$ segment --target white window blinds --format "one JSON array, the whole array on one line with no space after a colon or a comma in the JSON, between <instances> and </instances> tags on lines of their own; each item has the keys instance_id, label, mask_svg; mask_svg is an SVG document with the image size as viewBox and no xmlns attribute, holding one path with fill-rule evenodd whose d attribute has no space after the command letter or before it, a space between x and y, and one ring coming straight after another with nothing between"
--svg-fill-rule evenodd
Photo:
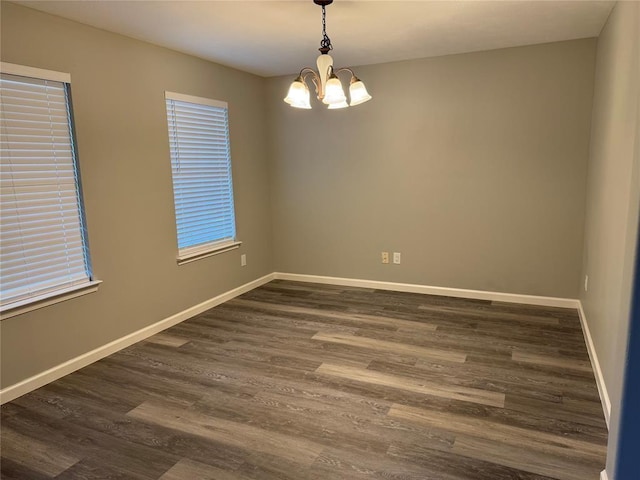
<instances>
[{"instance_id":1,"label":"white window blinds","mask_svg":"<svg viewBox=\"0 0 640 480\"><path fill-rule=\"evenodd\" d=\"M0 244L1 302L3 307L19 301L90 282L90 269L72 130L67 83L2 73L0 77L0 147L1 151L0 194L1 213Z\"/></svg>"},{"instance_id":2,"label":"white window blinds","mask_svg":"<svg viewBox=\"0 0 640 480\"><path fill-rule=\"evenodd\" d=\"M232 244L235 240L235 222L229 139L227 103L166 92L166 100L178 242L179 258L195 253Z\"/></svg>"}]
</instances>

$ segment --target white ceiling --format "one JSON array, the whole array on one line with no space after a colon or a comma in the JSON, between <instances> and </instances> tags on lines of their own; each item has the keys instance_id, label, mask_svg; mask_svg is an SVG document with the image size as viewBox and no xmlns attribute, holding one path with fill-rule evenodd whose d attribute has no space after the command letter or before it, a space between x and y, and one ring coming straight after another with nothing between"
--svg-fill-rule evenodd
<instances>
[{"instance_id":1,"label":"white ceiling","mask_svg":"<svg viewBox=\"0 0 640 480\"><path fill-rule=\"evenodd\" d=\"M334 47L332 55L337 66L353 66L565 40L598 36L614 3L609 1L481 1L358 1L336 0L327 9L327 31ZM229 0L225 1L118 1L114 0L38 1L25 0L17 3L90 25L186 53L263 76L271 76L296 73L305 65L314 66L321 37L321 9L310 0L268 1Z\"/></svg>"}]
</instances>

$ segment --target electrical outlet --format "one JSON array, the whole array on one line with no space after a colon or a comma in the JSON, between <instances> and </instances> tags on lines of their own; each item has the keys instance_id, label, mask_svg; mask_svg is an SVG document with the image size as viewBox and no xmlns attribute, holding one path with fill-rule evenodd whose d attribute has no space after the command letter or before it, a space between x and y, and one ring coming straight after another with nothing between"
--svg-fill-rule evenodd
<instances>
[{"instance_id":1,"label":"electrical outlet","mask_svg":"<svg viewBox=\"0 0 640 480\"><path fill-rule=\"evenodd\" d=\"M383 264L388 264L389 262L389 252L381 252L381 260Z\"/></svg>"},{"instance_id":2,"label":"electrical outlet","mask_svg":"<svg viewBox=\"0 0 640 480\"><path fill-rule=\"evenodd\" d=\"M584 287L585 292L589 291L588 290L588 282L589 278L587 274L586 276L585 274Z\"/></svg>"},{"instance_id":3,"label":"electrical outlet","mask_svg":"<svg viewBox=\"0 0 640 480\"><path fill-rule=\"evenodd\" d=\"M393 255L393 263L396 264L400 264L401 262L401 253L399 252L394 252Z\"/></svg>"},{"instance_id":4,"label":"electrical outlet","mask_svg":"<svg viewBox=\"0 0 640 480\"><path fill-rule=\"evenodd\" d=\"M241 254L240 261L241 259L241 266L246 266L247 262L246 258L246 254Z\"/></svg>"}]
</instances>

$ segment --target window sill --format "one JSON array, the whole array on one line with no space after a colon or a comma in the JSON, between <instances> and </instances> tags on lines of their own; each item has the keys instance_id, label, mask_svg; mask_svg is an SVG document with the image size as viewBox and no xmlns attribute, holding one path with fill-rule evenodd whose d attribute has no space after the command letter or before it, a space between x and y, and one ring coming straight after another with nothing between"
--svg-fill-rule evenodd
<instances>
[{"instance_id":1,"label":"window sill","mask_svg":"<svg viewBox=\"0 0 640 480\"><path fill-rule=\"evenodd\" d=\"M0 320L4 320L25 313L81 296L91 293L96 292L102 281L95 280L88 283L74 286L51 292L27 299L8 304L0 307Z\"/></svg>"},{"instance_id":2,"label":"window sill","mask_svg":"<svg viewBox=\"0 0 640 480\"><path fill-rule=\"evenodd\" d=\"M234 250L241 246L242 242L236 241L237 242L228 243L221 245L212 245L188 252L183 253L177 257L177 264L181 265L195 261L204 258Z\"/></svg>"}]
</instances>

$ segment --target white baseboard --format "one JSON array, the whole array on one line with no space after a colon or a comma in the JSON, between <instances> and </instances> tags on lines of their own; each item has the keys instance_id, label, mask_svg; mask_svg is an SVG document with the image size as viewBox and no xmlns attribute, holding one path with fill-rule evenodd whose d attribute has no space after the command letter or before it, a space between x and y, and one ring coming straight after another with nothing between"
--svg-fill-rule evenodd
<instances>
[{"instance_id":1,"label":"white baseboard","mask_svg":"<svg viewBox=\"0 0 640 480\"><path fill-rule=\"evenodd\" d=\"M298 274L275 272L274 274L276 279L325 284L348 286L425 294L496 301L555 307L578 308L579 301L575 299L515 294L476 290L441 287L413 284L399 283L347 278Z\"/></svg>"},{"instance_id":2,"label":"white baseboard","mask_svg":"<svg viewBox=\"0 0 640 480\"><path fill-rule=\"evenodd\" d=\"M579 300L578 305L578 310L584 336L588 352L596 379L596 383L600 397L607 426L609 428L611 409L611 404L610 400L604 379L595 348L590 332L585 313L582 306L582 304ZM603 471L604 474L606 479L606 471Z\"/></svg>"},{"instance_id":3,"label":"white baseboard","mask_svg":"<svg viewBox=\"0 0 640 480\"><path fill-rule=\"evenodd\" d=\"M514 294L495 292L441 287L358 279L274 272L196 305L151 325L109 343L15 384L0 390L0 405L38 388L168 328L273 280L278 279L314 283L338 285L426 294L507 302L556 307L574 308L578 309L588 351L594 371L606 421L609 426L610 410L610 401L581 303L574 299Z\"/></svg>"},{"instance_id":4,"label":"white baseboard","mask_svg":"<svg viewBox=\"0 0 640 480\"><path fill-rule=\"evenodd\" d=\"M606 470L606 469L602 471L601 470L600 476L600 480L608 480L608 476Z\"/></svg>"},{"instance_id":5,"label":"white baseboard","mask_svg":"<svg viewBox=\"0 0 640 480\"><path fill-rule=\"evenodd\" d=\"M93 350L15 384L0 390L0 405L8 402L90 364L179 323L262 285L267 283L275 278L273 272L246 284L212 298L144 328L106 344Z\"/></svg>"}]
</instances>

